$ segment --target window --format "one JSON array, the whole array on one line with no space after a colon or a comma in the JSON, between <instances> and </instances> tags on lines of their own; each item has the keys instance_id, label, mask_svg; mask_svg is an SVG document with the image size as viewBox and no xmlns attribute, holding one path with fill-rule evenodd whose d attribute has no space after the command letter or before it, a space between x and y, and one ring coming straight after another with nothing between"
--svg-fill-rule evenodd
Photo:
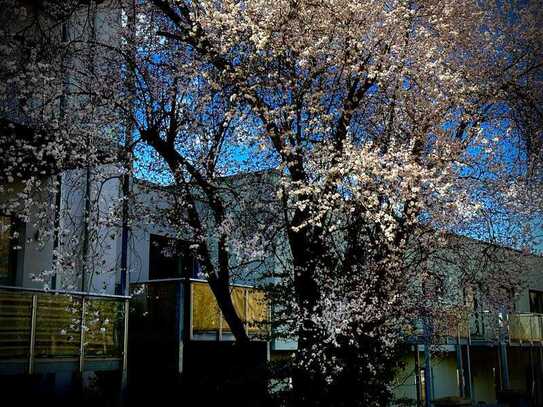
<instances>
[{"instance_id":1,"label":"window","mask_svg":"<svg viewBox=\"0 0 543 407\"><path fill-rule=\"evenodd\" d=\"M150 244L149 273L149 280L177 278L188 276L192 278L201 278L202 276L200 264L189 252L187 243L183 241L158 235L151 235Z\"/></svg>"},{"instance_id":2,"label":"window","mask_svg":"<svg viewBox=\"0 0 543 407\"><path fill-rule=\"evenodd\" d=\"M151 235L150 242L149 269L149 279L151 280L173 278L177 278L181 277L180 268L180 264L177 243L175 239L157 235Z\"/></svg>"},{"instance_id":3,"label":"window","mask_svg":"<svg viewBox=\"0 0 543 407\"><path fill-rule=\"evenodd\" d=\"M14 224L11 217L7 216L0 216L0 285L12 285L15 283L16 257L12 238L13 228L12 230Z\"/></svg>"},{"instance_id":4,"label":"window","mask_svg":"<svg viewBox=\"0 0 543 407\"><path fill-rule=\"evenodd\" d=\"M529 291L530 307L530 312L535 313L542 313L543 315L543 291L539 291L531 290Z\"/></svg>"}]
</instances>

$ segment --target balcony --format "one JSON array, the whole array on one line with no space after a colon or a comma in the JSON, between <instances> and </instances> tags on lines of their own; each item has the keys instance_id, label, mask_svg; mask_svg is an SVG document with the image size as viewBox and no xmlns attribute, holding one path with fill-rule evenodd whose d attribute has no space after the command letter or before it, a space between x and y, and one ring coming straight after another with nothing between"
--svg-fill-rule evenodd
<instances>
[{"instance_id":1,"label":"balcony","mask_svg":"<svg viewBox=\"0 0 543 407\"><path fill-rule=\"evenodd\" d=\"M234 305L239 315L245 323L245 327L252 340L244 352L240 354L237 347L232 345L235 339L221 313L211 289L206 281L180 279L176 278L134 283L130 285L133 300L131 301L130 316L129 352L131 356L130 369L136 387L146 388L174 382L182 376L184 381L197 380L193 384L198 386L199 380L209 380L214 383L223 383L230 370L240 366L241 362L253 364L264 364L268 356L266 337L269 306L265 300L264 292L253 287L238 285L231 285L231 294ZM228 367L224 369L209 369L209 365ZM153 372L153 377L149 378L148 372Z\"/></svg>"},{"instance_id":2,"label":"balcony","mask_svg":"<svg viewBox=\"0 0 543 407\"><path fill-rule=\"evenodd\" d=\"M470 315L470 336L473 341L497 341L499 334L501 325L503 324L505 331L504 335L506 340L510 343L522 343L543 342L543 314L527 313L516 313L508 314L503 321L499 315L493 313L484 312Z\"/></svg>"},{"instance_id":3,"label":"balcony","mask_svg":"<svg viewBox=\"0 0 543 407\"><path fill-rule=\"evenodd\" d=\"M181 328L187 329L190 340L201 341L218 340L223 341L234 340L232 333L220 310L207 281L190 279L189 301L184 301L184 287L186 283L184 279L166 279L131 284L131 290L134 300L134 323L151 332L160 324L164 330L164 324L181 327L183 323L184 307L188 306L187 326ZM250 286L234 284L231 287L231 297L235 308L245 325L247 333L253 338L257 338L267 333L266 323L269 318L269 308L263 291Z\"/></svg>"},{"instance_id":4,"label":"balcony","mask_svg":"<svg viewBox=\"0 0 543 407\"><path fill-rule=\"evenodd\" d=\"M53 372L60 370L86 371L101 370L118 370L126 368L126 338L128 318L128 297L75 292L49 291L0 286L0 374L38 373Z\"/></svg>"},{"instance_id":5,"label":"balcony","mask_svg":"<svg viewBox=\"0 0 543 407\"><path fill-rule=\"evenodd\" d=\"M432 329L435 335L445 341L449 339L465 341L466 340L476 344L495 343L499 340L501 325L505 329L504 333L504 339L513 344L524 343L543 342L543 314L529 313L513 313L506 316L505 319L498 314L489 312L473 312L468 314L457 309L456 311L444 312L434 320ZM412 335L419 338L424 336L424 331L421 322Z\"/></svg>"}]
</instances>

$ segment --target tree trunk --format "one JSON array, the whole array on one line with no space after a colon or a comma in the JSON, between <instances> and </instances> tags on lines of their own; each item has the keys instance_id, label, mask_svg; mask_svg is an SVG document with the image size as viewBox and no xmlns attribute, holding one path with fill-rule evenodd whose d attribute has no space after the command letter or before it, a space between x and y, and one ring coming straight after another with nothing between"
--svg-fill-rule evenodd
<instances>
[{"instance_id":1,"label":"tree trunk","mask_svg":"<svg viewBox=\"0 0 543 407\"><path fill-rule=\"evenodd\" d=\"M210 286L215 296L220 309L224 318L228 324L237 342L241 345L247 344L250 342L242 320L238 315L234 307L230 293L230 288L227 282L214 278L210 278L209 281Z\"/></svg>"}]
</instances>

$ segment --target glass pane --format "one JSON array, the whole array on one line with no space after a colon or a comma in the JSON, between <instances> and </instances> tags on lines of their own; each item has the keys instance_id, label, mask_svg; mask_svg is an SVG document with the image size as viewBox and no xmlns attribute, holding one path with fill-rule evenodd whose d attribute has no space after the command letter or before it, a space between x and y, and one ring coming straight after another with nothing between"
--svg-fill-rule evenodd
<instances>
[{"instance_id":1,"label":"glass pane","mask_svg":"<svg viewBox=\"0 0 543 407\"><path fill-rule=\"evenodd\" d=\"M49 357L79 357L80 337L81 298L73 297L69 295L62 295L40 294L38 297L38 303L36 329L36 340L35 351L36 357L48 358Z\"/></svg>"},{"instance_id":2,"label":"glass pane","mask_svg":"<svg viewBox=\"0 0 543 407\"><path fill-rule=\"evenodd\" d=\"M260 290L250 289L248 295L248 304L247 306L248 310L247 315L247 328L249 333L266 333L266 328L263 323L268 320L268 306L264 292Z\"/></svg>"},{"instance_id":3,"label":"glass pane","mask_svg":"<svg viewBox=\"0 0 543 407\"><path fill-rule=\"evenodd\" d=\"M214 296L208 284L206 283L192 283L192 317L193 333L217 332L219 328L219 310Z\"/></svg>"},{"instance_id":4,"label":"glass pane","mask_svg":"<svg viewBox=\"0 0 543 407\"><path fill-rule=\"evenodd\" d=\"M231 296L233 304L237 314L245 324L246 318L246 310L245 297L245 293L247 289L242 287L231 287L230 292L231 290ZM224 332L231 332L230 328L223 316L222 318L222 328Z\"/></svg>"},{"instance_id":5,"label":"glass pane","mask_svg":"<svg viewBox=\"0 0 543 407\"><path fill-rule=\"evenodd\" d=\"M85 324L85 357L119 357L122 353L122 347L124 324L124 303L118 300L94 298L88 298L86 301Z\"/></svg>"},{"instance_id":6,"label":"glass pane","mask_svg":"<svg viewBox=\"0 0 543 407\"><path fill-rule=\"evenodd\" d=\"M509 323L509 330L510 338L515 341L526 341L539 340L541 335L540 330L540 325L539 316L531 314L514 314L510 316Z\"/></svg>"},{"instance_id":7,"label":"glass pane","mask_svg":"<svg viewBox=\"0 0 543 407\"><path fill-rule=\"evenodd\" d=\"M16 359L28 357L30 341L31 316L32 302L32 295L27 293L21 293L0 291L0 359Z\"/></svg>"}]
</instances>

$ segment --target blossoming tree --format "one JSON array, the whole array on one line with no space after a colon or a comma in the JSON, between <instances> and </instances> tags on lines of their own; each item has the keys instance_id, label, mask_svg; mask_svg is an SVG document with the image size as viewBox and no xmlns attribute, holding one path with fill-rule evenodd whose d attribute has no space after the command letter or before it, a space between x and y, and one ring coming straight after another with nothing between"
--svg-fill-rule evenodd
<instances>
[{"instance_id":1,"label":"blossoming tree","mask_svg":"<svg viewBox=\"0 0 543 407\"><path fill-rule=\"evenodd\" d=\"M182 234L189 230L190 250L198 258L227 321L240 344L249 340L227 292L235 259L252 262L266 255L278 258L269 295L280 304L272 322L281 333L297 339L297 350L292 365L293 402L302 405L384 405L390 398L390 388L400 344L408 327L419 315L428 315L451 301L441 294L449 273L431 266L440 250L454 248L449 235L458 234L520 249L532 250L541 226L541 111L541 12L536 5L490 4L456 0L420 1L280 0L272 3L260 0L184 1L149 0L136 3L122 42L115 47L96 39L88 40L103 52L104 68L85 71L88 97L108 109L99 109L99 123L123 123L124 141L137 174L171 184L175 203L172 219ZM495 308L507 303L520 281L519 269L506 262L500 267L500 257L488 250L457 262L470 265L484 257L494 265L491 273L460 266L455 274L457 293L476 283L485 287L484 300ZM261 177L253 184L275 193L255 193L253 201L241 198L226 177L250 170L275 169L272 177ZM126 86L118 90L119 74ZM238 221L252 225L241 229Z\"/></svg>"},{"instance_id":2,"label":"blossoming tree","mask_svg":"<svg viewBox=\"0 0 543 407\"><path fill-rule=\"evenodd\" d=\"M268 154L267 160L279 167L278 199L281 204L289 257L279 274L281 283L276 287L284 307L275 323L287 325L286 331L295 333L298 345L293 374L295 392L301 403L330 405L354 398L362 405L383 404L389 396L388 388L402 326L425 309L435 309L439 297L428 288L416 290L414 281L439 279L438 273L423 264L448 233L461 233L516 247L532 245L533 232L517 229L520 224L538 227L535 214L542 209L537 195L537 171L529 176L528 167L537 165L537 148L526 154L527 146L541 143L541 133L521 131L541 119L533 109L519 121L518 108L541 97L528 83L541 83L541 68L536 44L541 37L537 7L492 6L460 1L434 2L399 1L389 2L333 0L320 2L296 1L150 2L146 5L155 19L146 36L177 55L178 77L195 85L203 94L190 97L190 107L203 100L201 111L220 112L242 142ZM489 302L503 303L519 280L512 267L485 277ZM360 388L358 395L333 390ZM474 280L471 271L457 281ZM511 98L511 90L519 88L518 97ZM148 137L150 145L159 142Z\"/></svg>"}]
</instances>

